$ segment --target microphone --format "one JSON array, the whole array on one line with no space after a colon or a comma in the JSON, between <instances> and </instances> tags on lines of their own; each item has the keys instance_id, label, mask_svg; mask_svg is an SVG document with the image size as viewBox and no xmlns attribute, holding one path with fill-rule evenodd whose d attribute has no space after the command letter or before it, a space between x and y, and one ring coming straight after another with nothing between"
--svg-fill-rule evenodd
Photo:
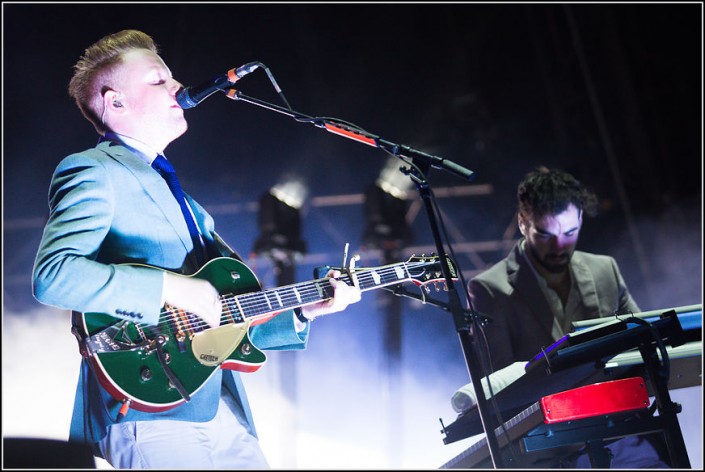
<instances>
[{"instance_id":1,"label":"microphone","mask_svg":"<svg viewBox=\"0 0 705 472\"><path fill-rule=\"evenodd\" d=\"M209 96L217 91L223 91L229 88L236 82L246 75L257 69L261 64L258 62L251 62L240 67L231 69L227 73L219 75L195 87L187 87L178 91L176 95L177 103L184 109L194 108Z\"/></svg>"}]
</instances>

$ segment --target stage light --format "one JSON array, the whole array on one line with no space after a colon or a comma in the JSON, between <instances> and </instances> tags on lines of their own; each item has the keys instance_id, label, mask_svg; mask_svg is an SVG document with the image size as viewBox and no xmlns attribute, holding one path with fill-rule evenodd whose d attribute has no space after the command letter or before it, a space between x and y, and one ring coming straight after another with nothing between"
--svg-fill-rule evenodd
<instances>
[{"instance_id":1,"label":"stage light","mask_svg":"<svg viewBox=\"0 0 705 472\"><path fill-rule=\"evenodd\" d=\"M307 247L306 242L301 239L301 224L300 209L306 197L305 187L297 182L291 182L275 186L264 194L259 201L258 223L260 234L254 245L254 252L267 256L275 260L286 260L299 259L306 253Z\"/></svg>"},{"instance_id":2,"label":"stage light","mask_svg":"<svg viewBox=\"0 0 705 472\"><path fill-rule=\"evenodd\" d=\"M411 185L410 179L398 170L399 161L391 158L375 183L366 189L364 208L366 223L363 239L366 246L372 249L381 249L386 252L398 250L410 244L412 240L412 234L406 220L407 206L406 196L407 190Z\"/></svg>"}]
</instances>

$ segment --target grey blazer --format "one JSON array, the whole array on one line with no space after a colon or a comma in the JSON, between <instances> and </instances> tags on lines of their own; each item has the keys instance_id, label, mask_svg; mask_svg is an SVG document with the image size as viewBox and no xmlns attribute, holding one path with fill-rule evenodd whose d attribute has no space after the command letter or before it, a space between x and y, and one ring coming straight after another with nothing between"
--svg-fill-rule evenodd
<instances>
[{"instance_id":1,"label":"grey blazer","mask_svg":"<svg viewBox=\"0 0 705 472\"><path fill-rule=\"evenodd\" d=\"M519 241L506 258L472 279L467 286L474 310L493 318L484 328L494 370L500 369L518 361L528 361L543 348L555 342L552 336L553 314L531 269L521 253ZM620 310L639 312L639 307L631 296L613 257L576 251L570 263L582 302L578 320L609 316Z\"/></svg>"}]
</instances>

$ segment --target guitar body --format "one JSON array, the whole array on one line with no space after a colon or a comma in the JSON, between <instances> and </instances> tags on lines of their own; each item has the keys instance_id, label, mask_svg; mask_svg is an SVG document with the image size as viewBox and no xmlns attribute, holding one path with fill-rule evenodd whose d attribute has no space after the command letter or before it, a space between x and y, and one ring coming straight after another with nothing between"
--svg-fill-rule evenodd
<instances>
[{"instance_id":1,"label":"guitar body","mask_svg":"<svg viewBox=\"0 0 705 472\"><path fill-rule=\"evenodd\" d=\"M334 290L328 277L263 291L261 285L251 270L240 261L229 258L218 258L210 261L195 274L190 276L209 281L219 293L223 308L220 326L211 329L196 315L166 304L160 313L158 325L139 324L102 313L73 313L73 331L78 339L81 353L90 363L101 384L113 398L140 411L157 412L168 410L190 400L219 368L250 372L257 371L266 360L265 354L255 347L249 339L249 328L255 324L264 323L283 311L326 300L334 297ZM413 281L419 285L434 283L439 277L438 257L411 257L408 262L374 268L350 269L337 280L359 287L363 291L399 284L405 281ZM455 275L455 268L450 266L451 274Z\"/></svg>"},{"instance_id":2,"label":"guitar body","mask_svg":"<svg viewBox=\"0 0 705 472\"><path fill-rule=\"evenodd\" d=\"M246 372L255 372L266 360L266 355L251 343L248 333L251 321L232 322L222 326L180 337L177 323L161 322L156 326L141 325L100 313L85 313L78 316L74 321L90 340L89 359L103 387L118 401L130 400L131 407L141 411L156 412L173 408L187 400L170 379L160 360L160 354L155 346L160 339L161 357L189 395L194 395L219 367ZM262 290L259 282L250 269L239 261L228 258L219 258L211 261L191 277L209 280L221 295L236 294ZM208 336L207 340L216 344L215 355L209 354L209 350L197 347L194 353L194 344L201 336ZM189 316L182 311L172 307L171 317ZM230 351L226 357L219 358L224 351Z\"/></svg>"}]
</instances>

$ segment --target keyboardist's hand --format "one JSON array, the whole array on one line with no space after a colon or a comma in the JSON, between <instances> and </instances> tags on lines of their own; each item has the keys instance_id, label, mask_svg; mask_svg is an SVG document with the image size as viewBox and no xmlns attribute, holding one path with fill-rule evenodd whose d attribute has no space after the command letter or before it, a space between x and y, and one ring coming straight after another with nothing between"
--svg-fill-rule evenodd
<instances>
[{"instance_id":1,"label":"keyboardist's hand","mask_svg":"<svg viewBox=\"0 0 705 472\"><path fill-rule=\"evenodd\" d=\"M492 388L492 393L496 394L503 389L520 378L525 372L526 361L519 361L495 372L489 376ZM461 413L469 410L475 406L477 402L473 385L469 383L458 389L453 395L451 399L451 405L456 412ZM486 378L482 378L482 383L486 398L490 398L490 393Z\"/></svg>"}]
</instances>

